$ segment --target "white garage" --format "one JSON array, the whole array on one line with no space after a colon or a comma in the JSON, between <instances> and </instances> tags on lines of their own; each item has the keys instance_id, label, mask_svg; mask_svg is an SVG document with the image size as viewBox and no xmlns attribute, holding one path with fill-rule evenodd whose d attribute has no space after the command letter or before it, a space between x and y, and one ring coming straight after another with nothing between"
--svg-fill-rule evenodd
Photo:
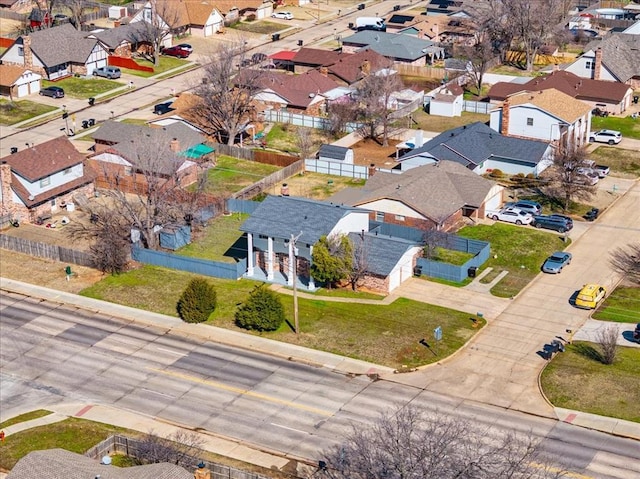
<instances>
[{"instance_id":1,"label":"white garage","mask_svg":"<svg viewBox=\"0 0 640 479\"><path fill-rule=\"evenodd\" d=\"M23 98L33 94L37 94L40 90L42 76L22 67L15 65L0 65L0 95L12 98Z\"/></svg>"}]
</instances>

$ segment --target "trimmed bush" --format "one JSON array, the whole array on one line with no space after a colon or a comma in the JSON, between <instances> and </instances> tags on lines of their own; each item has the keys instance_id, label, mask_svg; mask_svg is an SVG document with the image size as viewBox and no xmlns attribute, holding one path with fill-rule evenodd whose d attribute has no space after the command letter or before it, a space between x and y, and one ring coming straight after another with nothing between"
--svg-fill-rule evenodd
<instances>
[{"instance_id":1,"label":"trimmed bush","mask_svg":"<svg viewBox=\"0 0 640 479\"><path fill-rule=\"evenodd\" d=\"M183 321L190 323L198 323L207 321L209 317L215 310L217 299L217 294L213 285L204 279L196 278L190 281L177 303L177 310L180 317Z\"/></svg>"},{"instance_id":2,"label":"trimmed bush","mask_svg":"<svg viewBox=\"0 0 640 479\"><path fill-rule=\"evenodd\" d=\"M277 294L270 290L263 284L254 288L249 297L237 310L235 314L235 321L238 326L245 329L260 331L273 331L278 329L285 319L284 309L280 300Z\"/></svg>"},{"instance_id":3,"label":"trimmed bush","mask_svg":"<svg viewBox=\"0 0 640 479\"><path fill-rule=\"evenodd\" d=\"M490 176L496 178L500 178L504 176L504 173L499 169L494 169L490 172Z\"/></svg>"}]
</instances>

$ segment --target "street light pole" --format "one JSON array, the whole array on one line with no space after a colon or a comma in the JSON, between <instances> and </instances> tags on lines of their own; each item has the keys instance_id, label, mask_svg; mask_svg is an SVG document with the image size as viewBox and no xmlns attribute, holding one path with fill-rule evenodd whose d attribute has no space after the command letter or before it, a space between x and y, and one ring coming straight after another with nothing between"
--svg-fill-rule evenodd
<instances>
[{"instance_id":1,"label":"street light pole","mask_svg":"<svg viewBox=\"0 0 640 479\"><path fill-rule=\"evenodd\" d=\"M302 230L297 236L291 235L291 244L293 255L293 265L292 269L293 279L293 290L294 312L294 323L295 333L298 338L299 336L299 319L298 308L297 285L297 251L296 243L302 234Z\"/></svg>"}]
</instances>

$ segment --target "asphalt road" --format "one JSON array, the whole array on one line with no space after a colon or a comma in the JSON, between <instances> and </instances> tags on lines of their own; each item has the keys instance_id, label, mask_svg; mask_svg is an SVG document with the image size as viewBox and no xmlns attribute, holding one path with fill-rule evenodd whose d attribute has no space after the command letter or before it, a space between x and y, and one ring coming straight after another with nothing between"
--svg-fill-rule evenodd
<instances>
[{"instance_id":1,"label":"asphalt road","mask_svg":"<svg viewBox=\"0 0 640 479\"><path fill-rule=\"evenodd\" d=\"M68 401L111 405L179 424L206 429L262 448L313 461L320 459L322 450L340 440L352 426L371 422L380 412L398 404L410 404L440 414L452 414L469 419L491 439L506 429L513 429L540 437L547 452L566 467L586 477L610 478L631 478L640 475L640 449L637 442L577 427L557 421L445 396L416 387L385 381L373 381L365 376L347 376L330 371L244 350L218 345L198 338L177 336L160 327L145 327L102 314L4 292L0 300L0 398L3 410L37 408Z\"/></svg>"}]
</instances>

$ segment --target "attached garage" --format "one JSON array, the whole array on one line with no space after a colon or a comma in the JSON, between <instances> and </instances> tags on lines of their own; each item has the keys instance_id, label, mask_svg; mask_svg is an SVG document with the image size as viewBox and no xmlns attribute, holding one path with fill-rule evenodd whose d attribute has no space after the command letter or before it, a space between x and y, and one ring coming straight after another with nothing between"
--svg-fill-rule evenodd
<instances>
[{"instance_id":1,"label":"attached garage","mask_svg":"<svg viewBox=\"0 0 640 479\"><path fill-rule=\"evenodd\" d=\"M12 98L23 98L39 92L42 76L22 67L15 65L3 65L0 65L0 95Z\"/></svg>"}]
</instances>

